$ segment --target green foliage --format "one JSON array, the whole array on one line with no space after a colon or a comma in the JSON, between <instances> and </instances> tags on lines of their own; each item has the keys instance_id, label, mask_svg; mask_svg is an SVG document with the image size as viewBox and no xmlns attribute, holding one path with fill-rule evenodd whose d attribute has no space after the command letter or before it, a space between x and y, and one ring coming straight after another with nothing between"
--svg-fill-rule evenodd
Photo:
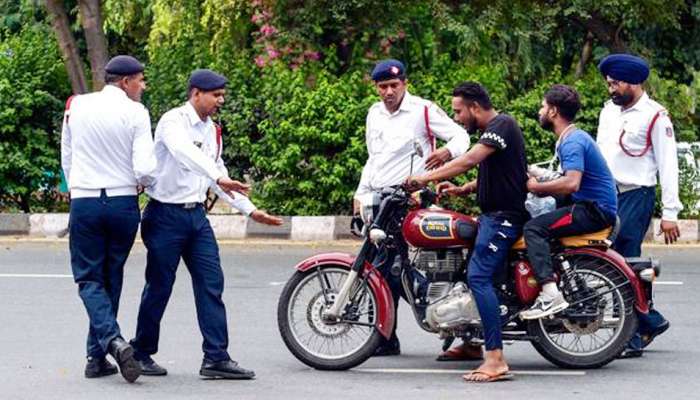
<instances>
[{"instance_id":1,"label":"green foliage","mask_svg":"<svg viewBox=\"0 0 700 400\"><path fill-rule=\"evenodd\" d=\"M15 35L7 35L0 42L0 155L0 207L15 207L29 213L33 193L37 194L50 206L51 191L58 182L59 161L60 125L64 103L70 92L65 70L51 32L41 25L28 25Z\"/></svg>"}]
</instances>

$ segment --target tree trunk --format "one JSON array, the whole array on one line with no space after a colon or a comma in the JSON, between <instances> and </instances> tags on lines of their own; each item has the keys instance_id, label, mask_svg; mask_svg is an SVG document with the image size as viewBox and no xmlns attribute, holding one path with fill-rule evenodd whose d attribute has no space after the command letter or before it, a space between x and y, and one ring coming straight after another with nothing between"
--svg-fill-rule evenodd
<instances>
[{"instance_id":1,"label":"tree trunk","mask_svg":"<svg viewBox=\"0 0 700 400\"><path fill-rule=\"evenodd\" d=\"M70 24L62 0L46 0L46 7L50 17L53 29L57 38L64 61L66 69L70 79L73 93L80 94L87 92L88 89L87 82L80 57L77 48L76 42L70 30Z\"/></svg>"},{"instance_id":2,"label":"tree trunk","mask_svg":"<svg viewBox=\"0 0 700 400\"><path fill-rule=\"evenodd\" d=\"M85 34L87 44L88 56L91 65L92 85L93 90L99 90L104 86L105 66L108 60L107 41L103 29L103 23L100 0L79 0L79 4L81 21Z\"/></svg>"},{"instance_id":3,"label":"tree trunk","mask_svg":"<svg viewBox=\"0 0 700 400\"><path fill-rule=\"evenodd\" d=\"M590 59L592 54L592 47L593 36L591 32L588 32L586 35L585 41L582 49L579 61L576 68L575 75L576 79L581 78L584 74L586 65Z\"/></svg>"}]
</instances>

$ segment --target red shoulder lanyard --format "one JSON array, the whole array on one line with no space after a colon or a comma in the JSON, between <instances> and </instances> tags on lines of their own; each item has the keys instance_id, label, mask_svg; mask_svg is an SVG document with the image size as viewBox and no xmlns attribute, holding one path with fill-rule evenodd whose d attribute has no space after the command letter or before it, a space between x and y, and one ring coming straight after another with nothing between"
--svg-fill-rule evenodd
<instances>
[{"instance_id":1,"label":"red shoulder lanyard","mask_svg":"<svg viewBox=\"0 0 700 400\"><path fill-rule=\"evenodd\" d=\"M428 105L424 106L424 117L426 130L426 134L431 145L431 152L434 152L436 148L436 142L435 137L430 129L429 120Z\"/></svg>"},{"instance_id":2,"label":"red shoulder lanyard","mask_svg":"<svg viewBox=\"0 0 700 400\"><path fill-rule=\"evenodd\" d=\"M664 110L659 110L655 114L650 123L646 133L646 143L645 147L642 152L638 154L634 154L629 150L624 147L623 141L623 137L626 133L623 127L618 140L620 146L623 152L627 155L631 157L641 157L645 155L649 150L652 146L651 135L656 122L659 117Z\"/></svg>"},{"instance_id":3,"label":"red shoulder lanyard","mask_svg":"<svg viewBox=\"0 0 700 400\"><path fill-rule=\"evenodd\" d=\"M75 95L71 95L67 100L65 106L65 123L67 124L69 119L70 113L70 109L71 103Z\"/></svg>"},{"instance_id":4,"label":"red shoulder lanyard","mask_svg":"<svg viewBox=\"0 0 700 400\"><path fill-rule=\"evenodd\" d=\"M216 138L217 147L216 158L217 159L221 156L222 144L222 129L220 125L216 123L214 123Z\"/></svg>"}]
</instances>

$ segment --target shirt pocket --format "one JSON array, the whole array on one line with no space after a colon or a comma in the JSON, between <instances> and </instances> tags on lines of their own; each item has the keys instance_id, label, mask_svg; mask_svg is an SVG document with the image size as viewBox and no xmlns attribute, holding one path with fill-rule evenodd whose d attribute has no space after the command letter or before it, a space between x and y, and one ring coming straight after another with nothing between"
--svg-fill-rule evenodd
<instances>
[{"instance_id":1,"label":"shirt pocket","mask_svg":"<svg viewBox=\"0 0 700 400\"><path fill-rule=\"evenodd\" d=\"M634 154L638 154L646 149L648 122L632 121L625 121L619 134L622 135L622 144L625 150Z\"/></svg>"}]
</instances>

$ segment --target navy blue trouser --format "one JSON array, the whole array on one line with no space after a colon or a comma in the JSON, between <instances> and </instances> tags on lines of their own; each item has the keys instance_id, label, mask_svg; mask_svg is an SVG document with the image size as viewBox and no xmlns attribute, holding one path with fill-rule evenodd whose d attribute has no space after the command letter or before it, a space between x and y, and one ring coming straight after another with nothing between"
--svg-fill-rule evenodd
<instances>
[{"instance_id":1,"label":"navy blue trouser","mask_svg":"<svg viewBox=\"0 0 700 400\"><path fill-rule=\"evenodd\" d=\"M487 351L502 349L502 342L500 305L494 287L494 279L503 273L507 263L507 257L512 246L522 233L523 223L496 212L494 213L482 214L479 218L479 227L472 255L468 266L467 281L476 302L483 326L485 346Z\"/></svg>"},{"instance_id":2,"label":"navy blue trouser","mask_svg":"<svg viewBox=\"0 0 700 400\"><path fill-rule=\"evenodd\" d=\"M146 283L142 296L138 317L136 335L132 342L138 358L157 353L160 330L160 323L172 291L179 263L182 258L191 276L199 325L203 338L203 350L205 359L216 362L231 359L227 353L228 339L226 312L222 297L224 282L217 243L203 206L188 209L151 200L144 210L141 228L142 237L147 250Z\"/></svg>"},{"instance_id":3,"label":"navy blue trouser","mask_svg":"<svg viewBox=\"0 0 700 400\"><path fill-rule=\"evenodd\" d=\"M614 249L624 257L641 257L641 246L645 235L653 216L656 192L654 187L643 187L638 189L628 191L618 195L618 214L621 224L619 233L613 245ZM642 348L641 335L652 334L666 319L655 309L651 308L647 315L638 313L639 321L638 331L628 344L629 348L637 350Z\"/></svg>"},{"instance_id":4,"label":"navy blue trouser","mask_svg":"<svg viewBox=\"0 0 700 400\"><path fill-rule=\"evenodd\" d=\"M73 199L70 204L69 243L73 276L79 288L79 294L87 311L89 319L89 329L87 341L87 356L97 358L104 357L108 350L109 343L115 338L121 336L119 326L116 320L123 279L123 268L133 244L138 227L140 215L136 196L126 196L106 197L104 190L100 198L83 198Z\"/></svg>"}]
</instances>

